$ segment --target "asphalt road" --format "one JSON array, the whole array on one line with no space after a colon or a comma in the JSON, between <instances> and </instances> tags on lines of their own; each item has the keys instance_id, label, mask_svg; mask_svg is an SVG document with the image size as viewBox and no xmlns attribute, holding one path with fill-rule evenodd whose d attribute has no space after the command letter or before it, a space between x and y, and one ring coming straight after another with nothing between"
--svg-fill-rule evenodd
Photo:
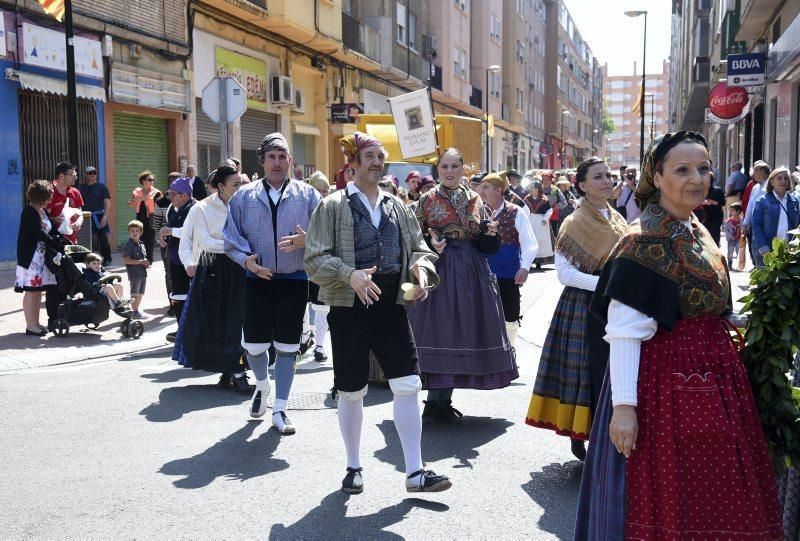
<instances>
[{"instance_id":1,"label":"asphalt road","mask_svg":"<svg viewBox=\"0 0 800 541\"><path fill-rule=\"evenodd\" d=\"M391 394L387 387L372 385L366 401L362 447L365 493L349 497L338 489L344 472L344 451L338 431L335 406L326 396L332 382L331 364L304 360L295 380L290 415L299 429L295 436L282 437L265 421L249 420L248 398L215 387L217 376L179 368L164 352L144 358L131 357L24 371L0 376L0 403L2 410L0 528L3 537L205 538L338 539L571 539L582 465L569 453L569 441L550 432L525 426L524 419L543 340L560 288L553 270L533 275L523 290L524 324L517 346L521 377L508 389L490 392L456 390L453 402L469 420L465 425L424 427L423 458L436 472L449 475L455 484L450 491L416 498L405 492L400 443L391 420Z\"/></svg>"}]
</instances>

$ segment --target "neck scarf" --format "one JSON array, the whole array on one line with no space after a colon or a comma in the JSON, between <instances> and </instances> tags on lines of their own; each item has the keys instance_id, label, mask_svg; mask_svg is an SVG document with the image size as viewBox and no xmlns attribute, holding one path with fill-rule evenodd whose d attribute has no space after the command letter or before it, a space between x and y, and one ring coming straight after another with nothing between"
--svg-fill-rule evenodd
<instances>
[{"instance_id":1,"label":"neck scarf","mask_svg":"<svg viewBox=\"0 0 800 541\"><path fill-rule=\"evenodd\" d=\"M593 274L597 273L603 266L612 250L625 233L627 226L626 220L606 203L606 209L609 215L608 219L594 206L584 199L578 209L569 216L562 225L556 244L556 250L563 255L582 272Z\"/></svg>"}]
</instances>

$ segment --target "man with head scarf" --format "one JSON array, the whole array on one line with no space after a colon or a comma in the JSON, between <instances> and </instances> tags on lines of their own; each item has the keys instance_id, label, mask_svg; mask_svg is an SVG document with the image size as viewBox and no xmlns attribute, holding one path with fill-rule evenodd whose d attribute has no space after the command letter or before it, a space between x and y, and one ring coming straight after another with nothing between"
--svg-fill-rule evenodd
<instances>
[{"instance_id":1,"label":"man with head scarf","mask_svg":"<svg viewBox=\"0 0 800 541\"><path fill-rule=\"evenodd\" d=\"M406 180L406 184L408 188L408 198L412 201L417 201L421 195L419 191L419 184L422 177L421 173L417 170L413 170L407 175Z\"/></svg>"},{"instance_id":2,"label":"man with head scarf","mask_svg":"<svg viewBox=\"0 0 800 541\"><path fill-rule=\"evenodd\" d=\"M406 474L405 486L408 492L439 492L451 487L449 479L424 469L421 456L421 419L418 394L422 387L416 349L405 307L407 301L425 301L430 289L438 285L439 279L434 266L437 257L425 243L416 217L397 197L379 189L386 153L380 141L364 133L357 132L340 140L344 153L355 169L354 180L322 201L313 214L309 228L309 241L305 256L305 267L312 281L319 285L321 302L331 307L328 315L333 349L334 385L339 397L338 418L347 458L347 473L342 483L342 490L348 493L363 492L360 456L360 443L363 418L363 398L367 393L370 368L370 351L374 352L392 390L394 421L403 450Z\"/></svg>"},{"instance_id":3,"label":"man with head scarf","mask_svg":"<svg viewBox=\"0 0 800 541\"><path fill-rule=\"evenodd\" d=\"M251 402L250 415L257 418L265 414L270 387L268 369L268 348L273 345L277 353L274 372L276 392L271 423L283 434L294 434L295 428L285 413L299 354L304 316L308 295L308 278L303 268L303 258L309 219L321 197L318 191L305 182L288 178L292 160L286 139L279 132L265 136L257 151L258 159L264 170L264 178L241 187L228 203L229 213L223 233L226 254L246 270L246 278L242 345L256 380L256 388Z\"/></svg>"}]
</instances>

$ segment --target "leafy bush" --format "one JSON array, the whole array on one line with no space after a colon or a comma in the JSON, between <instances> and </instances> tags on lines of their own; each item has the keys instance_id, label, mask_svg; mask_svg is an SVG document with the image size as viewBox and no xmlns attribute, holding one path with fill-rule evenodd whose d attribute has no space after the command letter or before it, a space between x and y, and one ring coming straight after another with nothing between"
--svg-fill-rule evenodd
<instances>
[{"instance_id":1,"label":"leafy bush","mask_svg":"<svg viewBox=\"0 0 800 541\"><path fill-rule=\"evenodd\" d=\"M776 474L781 475L787 467L800 465L800 390L791 386L788 375L792 368L794 356L800 345L800 238L796 236L790 243L775 238L772 244L772 251L764 256L765 265L752 270L750 277L750 293L741 300L745 303L741 314L749 315L742 358L747 371L766 437Z\"/></svg>"}]
</instances>

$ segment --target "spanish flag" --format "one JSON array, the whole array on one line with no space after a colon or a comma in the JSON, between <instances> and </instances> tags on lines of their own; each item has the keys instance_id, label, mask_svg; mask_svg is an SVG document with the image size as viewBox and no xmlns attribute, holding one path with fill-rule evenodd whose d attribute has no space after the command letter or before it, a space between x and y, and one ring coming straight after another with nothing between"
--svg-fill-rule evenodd
<instances>
[{"instance_id":1,"label":"spanish flag","mask_svg":"<svg viewBox=\"0 0 800 541\"><path fill-rule=\"evenodd\" d=\"M632 109L633 112L639 114L641 111L642 106L644 99L644 95L645 91L644 86L641 86L639 96Z\"/></svg>"},{"instance_id":2,"label":"spanish flag","mask_svg":"<svg viewBox=\"0 0 800 541\"><path fill-rule=\"evenodd\" d=\"M62 22L65 10L64 0L38 0L40 4L43 8L46 13L53 16L60 22Z\"/></svg>"}]
</instances>

